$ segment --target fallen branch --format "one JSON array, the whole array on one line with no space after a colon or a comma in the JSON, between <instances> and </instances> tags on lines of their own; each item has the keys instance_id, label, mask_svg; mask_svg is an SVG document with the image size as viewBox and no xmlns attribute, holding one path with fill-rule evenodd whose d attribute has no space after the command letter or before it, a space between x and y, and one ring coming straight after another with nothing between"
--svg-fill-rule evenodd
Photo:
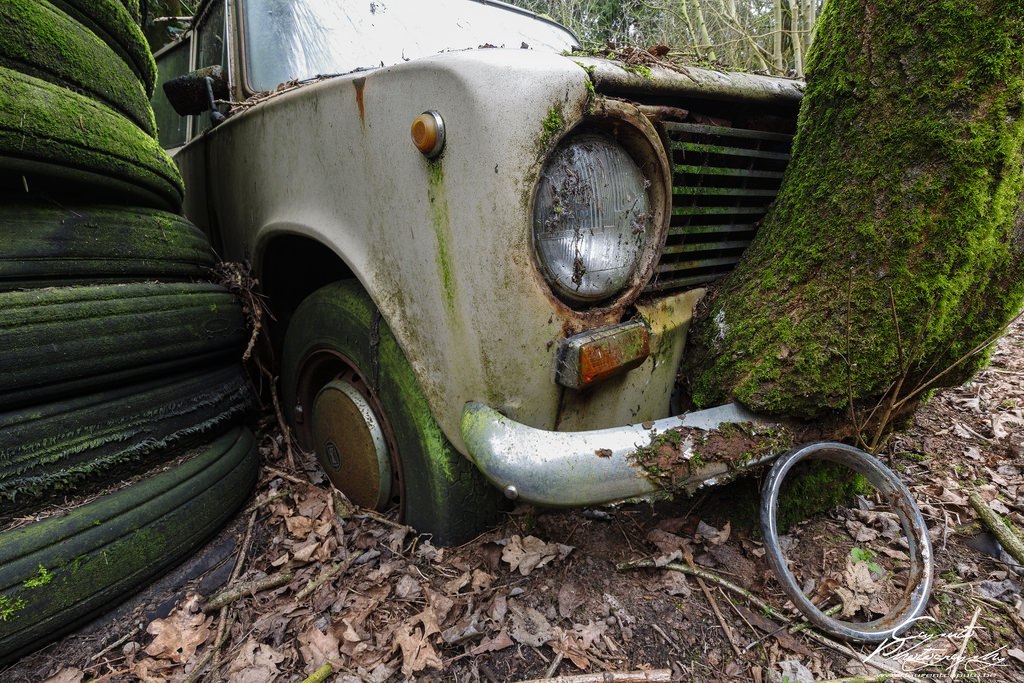
<instances>
[{"instance_id":1,"label":"fallen branch","mask_svg":"<svg viewBox=\"0 0 1024 683\"><path fill-rule=\"evenodd\" d=\"M1024 542L1011 528L1004 519L992 510L977 491L973 491L968 494L968 500L986 526L990 529L1004 549L1019 563L1024 564Z\"/></svg>"},{"instance_id":2,"label":"fallen branch","mask_svg":"<svg viewBox=\"0 0 1024 683\"><path fill-rule=\"evenodd\" d=\"M262 591L280 587L289 583L294 576L290 573L282 573L268 576L257 580L249 581L227 589L213 597L204 607L204 612L213 612L242 598Z\"/></svg>"},{"instance_id":3,"label":"fallen branch","mask_svg":"<svg viewBox=\"0 0 1024 683\"><path fill-rule=\"evenodd\" d=\"M332 665L328 663L321 666L318 670L302 681L302 683L324 683L334 672Z\"/></svg>"},{"instance_id":4,"label":"fallen branch","mask_svg":"<svg viewBox=\"0 0 1024 683\"><path fill-rule=\"evenodd\" d=\"M657 669L659 670L624 672L607 672L566 676L552 678L530 679L520 683L629 683L668 682L672 680L672 673L670 669Z\"/></svg>"}]
</instances>

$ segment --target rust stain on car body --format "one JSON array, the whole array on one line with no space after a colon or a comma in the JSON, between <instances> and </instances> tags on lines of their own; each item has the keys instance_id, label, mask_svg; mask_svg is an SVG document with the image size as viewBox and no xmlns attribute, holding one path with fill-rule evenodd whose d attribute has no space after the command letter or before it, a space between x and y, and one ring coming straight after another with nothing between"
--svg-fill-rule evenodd
<instances>
[{"instance_id":1,"label":"rust stain on car body","mask_svg":"<svg viewBox=\"0 0 1024 683\"><path fill-rule=\"evenodd\" d=\"M365 129L365 116L364 93L366 78L364 77L353 79L353 85L355 89L356 97L356 101L360 117L361 123Z\"/></svg>"}]
</instances>

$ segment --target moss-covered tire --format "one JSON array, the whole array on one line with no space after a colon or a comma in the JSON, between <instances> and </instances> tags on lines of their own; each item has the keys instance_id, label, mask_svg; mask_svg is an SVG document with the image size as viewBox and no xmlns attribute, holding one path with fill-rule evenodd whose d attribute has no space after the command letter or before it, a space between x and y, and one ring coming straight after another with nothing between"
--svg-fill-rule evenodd
<instances>
[{"instance_id":1,"label":"moss-covered tire","mask_svg":"<svg viewBox=\"0 0 1024 683\"><path fill-rule=\"evenodd\" d=\"M206 279L216 262L216 257L205 235L191 223L177 215L157 210L93 205L56 206L51 204L21 202L0 205L0 232L3 236L3 245L0 249L0 291L59 285L158 280L166 282Z\"/></svg>"},{"instance_id":2,"label":"moss-covered tire","mask_svg":"<svg viewBox=\"0 0 1024 683\"><path fill-rule=\"evenodd\" d=\"M249 496L256 481L257 461L254 439L248 429L236 428L210 444L202 453L168 471L98 499L63 515L0 533L0 661L9 662L75 628L187 556L231 517Z\"/></svg>"},{"instance_id":3,"label":"moss-covered tire","mask_svg":"<svg viewBox=\"0 0 1024 683\"><path fill-rule=\"evenodd\" d=\"M133 70L141 82L148 97L152 96L157 70L153 57L143 32L137 20L139 13L130 11L122 0L51 0L54 5L87 27L112 48Z\"/></svg>"},{"instance_id":4,"label":"moss-covered tire","mask_svg":"<svg viewBox=\"0 0 1024 683\"><path fill-rule=\"evenodd\" d=\"M244 342L244 322L238 302L226 289L209 283L149 283L125 285L105 285L38 289L0 293L0 346L4 371L0 373L0 411L32 405L177 372L232 358Z\"/></svg>"},{"instance_id":5,"label":"moss-covered tire","mask_svg":"<svg viewBox=\"0 0 1024 683\"><path fill-rule=\"evenodd\" d=\"M116 471L127 465L165 455L172 450L204 438L245 413L251 405L251 397L240 366L232 364L227 367L172 375L147 382L130 384L104 391L36 406L0 413L0 512L23 508L26 503L77 487L92 478Z\"/></svg>"},{"instance_id":6,"label":"moss-covered tire","mask_svg":"<svg viewBox=\"0 0 1024 683\"><path fill-rule=\"evenodd\" d=\"M7 67L88 95L119 111L131 120L150 136L156 136L155 119L145 90L133 71L108 45L80 23L44 0L5 0L0 12L0 64Z\"/></svg>"},{"instance_id":7,"label":"moss-covered tire","mask_svg":"<svg viewBox=\"0 0 1024 683\"><path fill-rule=\"evenodd\" d=\"M314 449L332 481L356 501L368 495L366 489L354 483L384 460L388 467L378 469L381 491L373 490L367 498L380 500L374 507L383 508L398 501L405 522L421 532L433 534L437 543L461 543L495 521L501 498L468 460L453 449L434 419L414 373L392 333L365 292L355 280L332 283L313 293L299 306L287 329L284 345L281 380L286 409L303 444ZM358 417L350 425L327 421L332 438L313 438L313 425L326 419L324 404L315 400L324 388L339 382L356 389L362 398L354 400L372 408L374 419L386 442L386 454L383 447L370 455L365 449L353 454L351 445L364 431ZM333 437L340 432L345 441Z\"/></svg>"},{"instance_id":8,"label":"moss-covered tire","mask_svg":"<svg viewBox=\"0 0 1024 683\"><path fill-rule=\"evenodd\" d=\"M177 212L183 198L183 184L177 168L156 141L128 119L109 107L65 88L6 68L0 69L0 154L0 173L9 192L24 192L23 185L30 190L44 190L67 201L82 200L139 204Z\"/></svg>"}]
</instances>

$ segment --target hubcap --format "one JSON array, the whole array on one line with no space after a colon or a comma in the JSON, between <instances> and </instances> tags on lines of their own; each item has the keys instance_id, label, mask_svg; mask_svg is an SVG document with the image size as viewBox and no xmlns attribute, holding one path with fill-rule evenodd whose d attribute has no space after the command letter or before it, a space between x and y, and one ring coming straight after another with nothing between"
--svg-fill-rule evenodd
<instances>
[{"instance_id":1,"label":"hubcap","mask_svg":"<svg viewBox=\"0 0 1024 683\"><path fill-rule=\"evenodd\" d=\"M392 473L385 432L370 403L355 386L341 379L335 379L321 388L313 402L310 430L316 455L332 483L354 503L366 508L381 509L388 504L391 494Z\"/></svg>"}]
</instances>

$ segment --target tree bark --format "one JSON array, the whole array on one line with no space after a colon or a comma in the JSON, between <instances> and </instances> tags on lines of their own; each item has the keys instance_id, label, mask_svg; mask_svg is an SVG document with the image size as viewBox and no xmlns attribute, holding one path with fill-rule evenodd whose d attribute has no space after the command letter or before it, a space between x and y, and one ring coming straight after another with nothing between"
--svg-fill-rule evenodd
<instances>
[{"instance_id":1,"label":"tree bark","mask_svg":"<svg viewBox=\"0 0 1024 683\"><path fill-rule=\"evenodd\" d=\"M1024 120L1024 0L828 0L808 60L808 79L792 158L777 200L740 264L706 300L691 336L690 365L685 369L694 403L702 407L733 400L767 413L807 418L854 404L865 409L895 390L905 394L951 365L997 331L1019 310L1024 296ZM941 385L960 383L985 361L982 353L942 376Z\"/></svg>"}]
</instances>

